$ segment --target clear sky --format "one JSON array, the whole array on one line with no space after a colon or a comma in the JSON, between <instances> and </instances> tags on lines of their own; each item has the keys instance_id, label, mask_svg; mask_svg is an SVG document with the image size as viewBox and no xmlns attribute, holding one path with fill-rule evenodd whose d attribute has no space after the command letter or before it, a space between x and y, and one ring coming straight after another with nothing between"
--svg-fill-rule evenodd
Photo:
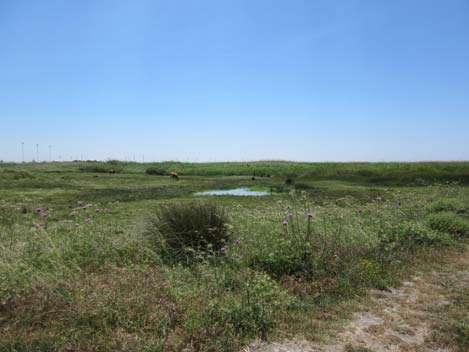
<instances>
[{"instance_id":1,"label":"clear sky","mask_svg":"<svg viewBox=\"0 0 469 352\"><path fill-rule=\"evenodd\" d=\"M385 160L469 160L469 0L463 0L322 1L308 0L185 0L136 0L122 1L108 0L52 1L0 0L0 160L21 160L21 142L25 143L25 157L29 160L35 157L35 145L39 143L40 159L48 159L48 145L52 145L53 158L129 159L199 161L226 160L281 159L314 161Z\"/></svg>"}]
</instances>

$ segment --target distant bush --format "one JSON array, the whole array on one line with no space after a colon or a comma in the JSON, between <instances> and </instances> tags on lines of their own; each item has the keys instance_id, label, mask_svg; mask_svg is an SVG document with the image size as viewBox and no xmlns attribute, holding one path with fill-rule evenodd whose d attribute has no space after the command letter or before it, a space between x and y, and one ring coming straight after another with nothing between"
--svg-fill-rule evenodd
<instances>
[{"instance_id":1,"label":"distant bush","mask_svg":"<svg viewBox=\"0 0 469 352\"><path fill-rule=\"evenodd\" d=\"M429 227L437 231L444 232L454 235L459 236L469 236L469 225L467 221L457 215L453 213L447 212L442 212L440 213L430 214L427 218L427 222Z\"/></svg>"},{"instance_id":2,"label":"distant bush","mask_svg":"<svg viewBox=\"0 0 469 352\"><path fill-rule=\"evenodd\" d=\"M106 164L116 166L122 166L122 168L125 164L125 162L119 160L113 159L111 159L106 161Z\"/></svg>"},{"instance_id":3,"label":"distant bush","mask_svg":"<svg viewBox=\"0 0 469 352\"><path fill-rule=\"evenodd\" d=\"M123 171L123 167L122 163L107 162L105 163L94 163L89 165L85 164L79 167L80 172L102 173L109 173L113 174L115 173L119 173Z\"/></svg>"},{"instance_id":4,"label":"distant bush","mask_svg":"<svg viewBox=\"0 0 469 352\"><path fill-rule=\"evenodd\" d=\"M168 172L166 170L159 168L154 167L150 167L145 170L145 173L149 175L157 175L161 176L168 175Z\"/></svg>"},{"instance_id":5,"label":"distant bush","mask_svg":"<svg viewBox=\"0 0 469 352\"><path fill-rule=\"evenodd\" d=\"M227 218L223 209L211 203L207 203L191 202L192 203L179 203L162 206L158 211L155 217L150 220L147 226L146 233L155 244L158 252L166 259L172 261L180 261L188 263L207 254L217 255L223 252L224 246L229 242L229 235L227 227Z\"/></svg>"},{"instance_id":6,"label":"distant bush","mask_svg":"<svg viewBox=\"0 0 469 352\"><path fill-rule=\"evenodd\" d=\"M433 203L429 206L429 210L432 212L453 212L462 213L465 211L465 207L463 203L456 199L447 198L443 198Z\"/></svg>"}]
</instances>

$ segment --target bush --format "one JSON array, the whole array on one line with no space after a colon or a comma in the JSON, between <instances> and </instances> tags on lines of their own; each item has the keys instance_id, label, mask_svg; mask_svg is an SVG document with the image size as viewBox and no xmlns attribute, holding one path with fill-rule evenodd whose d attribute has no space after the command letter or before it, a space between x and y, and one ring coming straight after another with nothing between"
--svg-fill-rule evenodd
<instances>
[{"instance_id":1,"label":"bush","mask_svg":"<svg viewBox=\"0 0 469 352\"><path fill-rule=\"evenodd\" d=\"M161 176L168 175L168 172L166 170L158 168L152 167L151 168L147 168L145 171L146 174L151 175L157 175Z\"/></svg>"},{"instance_id":2,"label":"bush","mask_svg":"<svg viewBox=\"0 0 469 352\"><path fill-rule=\"evenodd\" d=\"M453 213L445 212L430 214L427 218L427 222L430 228L440 232L445 232L453 235L460 236L465 236L469 235L469 225L467 221Z\"/></svg>"},{"instance_id":3,"label":"bush","mask_svg":"<svg viewBox=\"0 0 469 352\"><path fill-rule=\"evenodd\" d=\"M78 168L81 172L102 173L109 173L113 174L115 173L119 173L123 171L123 166L121 165L115 165L111 163L102 163L98 164L84 165Z\"/></svg>"},{"instance_id":4,"label":"bush","mask_svg":"<svg viewBox=\"0 0 469 352\"><path fill-rule=\"evenodd\" d=\"M159 210L154 218L148 222L146 233L155 243L157 250L164 259L172 261L184 261L188 263L204 255L211 254L215 255L223 252L229 240L229 234L227 228L227 219L224 210L217 206L210 203L193 202L189 203L179 203L162 206Z\"/></svg>"},{"instance_id":5,"label":"bush","mask_svg":"<svg viewBox=\"0 0 469 352\"><path fill-rule=\"evenodd\" d=\"M466 210L464 204L456 199L447 198L443 198L435 202L430 205L429 210L431 212L437 213L438 212L453 212L462 213Z\"/></svg>"}]
</instances>

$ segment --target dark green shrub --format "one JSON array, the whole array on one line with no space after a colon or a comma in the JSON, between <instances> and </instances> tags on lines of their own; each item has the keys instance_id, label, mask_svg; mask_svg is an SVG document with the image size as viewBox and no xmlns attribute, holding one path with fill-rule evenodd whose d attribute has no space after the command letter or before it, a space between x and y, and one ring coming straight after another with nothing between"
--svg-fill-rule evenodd
<instances>
[{"instance_id":1,"label":"dark green shrub","mask_svg":"<svg viewBox=\"0 0 469 352\"><path fill-rule=\"evenodd\" d=\"M193 202L190 203L178 203L162 206L158 211L155 217L150 220L147 226L146 233L156 245L157 250L166 260L191 262L195 259L207 254L221 254L229 240L229 235L227 227L227 218L223 209L211 203Z\"/></svg>"},{"instance_id":2,"label":"dark green shrub","mask_svg":"<svg viewBox=\"0 0 469 352\"><path fill-rule=\"evenodd\" d=\"M149 175L154 175L163 176L168 175L168 172L166 170L159 168L154 167L150 167L145 170L145 173Z\"/></svg>"},{"instance_id":3,"label":"dark green shrub","mask_svg":"<svg viewBox=\"0 0 469 352\"><path fill-rule=\"evenodd\" d=\"M430 228L437 231L441 232L445 232L453 235L460 236L465 236L469 235L469 225L467 221L457 215L453 213L445 212L430 214L427 218L427 222Z\"/></svg>"}]
</instances>

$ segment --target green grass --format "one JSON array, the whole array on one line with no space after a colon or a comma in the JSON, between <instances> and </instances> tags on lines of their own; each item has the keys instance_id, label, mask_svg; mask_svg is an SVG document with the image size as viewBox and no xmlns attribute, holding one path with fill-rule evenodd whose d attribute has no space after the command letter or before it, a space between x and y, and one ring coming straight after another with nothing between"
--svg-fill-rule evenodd
<instances>
[{"instance_id":1,"label":"green grass","mask_svg":"<svg viewBox=\"0 0 469 352\"><path fill-rule=\"evenodd\" d=\"M255 338L268 339L298 335L311 337L322 332L312 322L327 313L341 320L346 312L338 308L359 297L368 287L384 288L398 283L421 258L432 258L457 246L467 232L469 163L366 164L266 162L195 164L169 162L147 164L114 162L90 163L12 164L0 166L0 351L60 351L67 350L122 351L236 351ZM172 238L195 231L205 245L211 234L203 220L209 212L196 213L199 200L192 195L199 190L240 187L273 190L271 197L217 197L212 199L215 209L223 208L227 229L222 255L202 255L197 261L168 261L148 233L148 222L164 209L177 226L157 226L158 234ZM179 182L158 173L178 172ZM148 168L156 168L157 172L145 173ZM288 185L285 181L289 176L294 180ZM182 245L186 251L190 241Z\"/></svg>"}]
</instances>

